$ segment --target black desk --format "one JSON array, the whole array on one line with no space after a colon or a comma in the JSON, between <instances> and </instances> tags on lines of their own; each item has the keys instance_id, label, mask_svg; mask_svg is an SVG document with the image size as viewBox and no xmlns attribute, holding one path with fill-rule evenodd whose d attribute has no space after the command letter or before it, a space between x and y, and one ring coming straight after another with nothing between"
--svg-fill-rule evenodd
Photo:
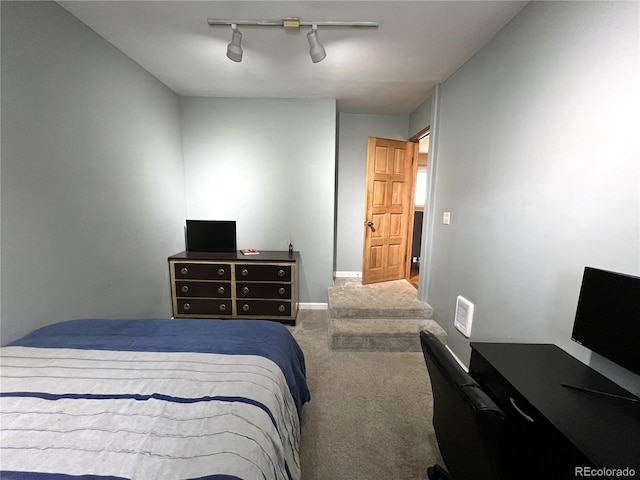
<instances>
[{"instance_id":1,"label":"black desk","mask_svg":"<svg viewBox=\"0 0 640 480\"><path fill-rule=\"evenodd\" d=\"M470 373L495 400L513 421L535 464L544 467L544 479L609 478L640 478L640 403L565 387L566 384L634 398L633 395L554 345L540 344L472 343ZM635 470L635 475L615 476L618 472L612 471L602 476L576 474L576 467L619 469L629 468Z\"/></svg>"}]
</instances>

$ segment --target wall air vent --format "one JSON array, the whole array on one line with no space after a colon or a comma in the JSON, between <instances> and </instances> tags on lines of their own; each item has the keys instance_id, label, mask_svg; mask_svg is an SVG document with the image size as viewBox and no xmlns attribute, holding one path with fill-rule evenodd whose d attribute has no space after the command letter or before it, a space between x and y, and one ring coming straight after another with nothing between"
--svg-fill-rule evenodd
<instances>
[{"instance_id":1,"label":"wall air vent","mask_svg":"<svg viewBox=\"0 0 640 480\"><path fill-rule=\"evenodd\" d=\"M465 337L470 338L474 308L474 304L470 302L462 296L457 296L454 325Z\"/></svg>"}]
</instances>

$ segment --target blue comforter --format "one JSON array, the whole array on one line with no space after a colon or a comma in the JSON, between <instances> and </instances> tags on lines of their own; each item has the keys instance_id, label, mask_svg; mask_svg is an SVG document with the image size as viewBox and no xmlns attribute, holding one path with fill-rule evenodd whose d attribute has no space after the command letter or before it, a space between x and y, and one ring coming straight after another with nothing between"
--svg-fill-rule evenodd
<instances>
[{"instance_id":1,"label":"blue comforter","mask_svg":"<svg viewBox=\"0 0 640 480\"><path fill-rule=\"evenodd\" d=\"M16 346L47 348L71 348L76 349L157 352L189 352L243 355L258 355L270 359L279 366L285 376L299 415L303 404L311 399L306 382L306 370L303 352L287 328L283 325L275 322L255 320L239 320L149 319L122 320L82 319L62 322L43 327L10 344Z\"/></svg>"}]
</instances>

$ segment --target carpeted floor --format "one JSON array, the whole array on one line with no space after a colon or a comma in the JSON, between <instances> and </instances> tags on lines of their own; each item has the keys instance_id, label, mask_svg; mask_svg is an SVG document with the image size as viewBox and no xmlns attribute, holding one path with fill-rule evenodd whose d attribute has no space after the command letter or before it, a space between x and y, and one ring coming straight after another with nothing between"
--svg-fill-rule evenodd
<instances>
[{"instance_id":1,"label":"carpeted floor","mask_svg":"<svg viewBox=\"0 0 640 480\"><path fill-rule=\"evenodd\" d=\"M305 353L308 381L313 399L303 409L301 449L302 480L403 480L426 479L426 468L434 463L441 462L431 421L432 416L431 393L427 370L421 353L391 352L338 352L328 349L328 329L327 312L323 310L303 310L299 313L297 325L290 328Z\"/></svg>"},{"instance_id":2,"label":"carpeted floor","mask_svg":"<svg viewBox=\"0 0 640 480\"><path fill-rule=\"evenodd\" d=\"M431 306L417 299L416 290L407 280L397 280L373 284L363 285L360 278L350 277L340 277L335 279L333 286L329 288L329 308L333 317L385 318L403 317L420 318L433 318L433 310Z\"/></svg>"}]
</instances>

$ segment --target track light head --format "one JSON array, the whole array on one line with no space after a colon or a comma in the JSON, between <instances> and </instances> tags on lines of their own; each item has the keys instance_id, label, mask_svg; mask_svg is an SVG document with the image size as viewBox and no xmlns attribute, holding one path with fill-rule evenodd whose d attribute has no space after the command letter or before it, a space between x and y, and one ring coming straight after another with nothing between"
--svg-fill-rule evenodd
<instances>
[{"instance_id":1,"label":"track light head","mask_svg":"<svg viewBox=\"0 0 640 480\"><path fill-rule=\"evenodd\" d=\"M232 39L227 48L227 57L231 60L235 62L242 62L243 51L241 45L242 37L242 33L238 30L236 25L232 23Z\"/></svg>"},{"instance_id":2,"label":"track light head","mask_svg":"<svg viewBox=\"0 0 640 480\"><path fill-rule=\"evenodd\" d=\"M312 29L307 35L310 47L310 55L313 63L318 63L326 58L326 52L323 45L318 41L317 36L317 25L313 25Z\"/></svg>"}]
</instances>

